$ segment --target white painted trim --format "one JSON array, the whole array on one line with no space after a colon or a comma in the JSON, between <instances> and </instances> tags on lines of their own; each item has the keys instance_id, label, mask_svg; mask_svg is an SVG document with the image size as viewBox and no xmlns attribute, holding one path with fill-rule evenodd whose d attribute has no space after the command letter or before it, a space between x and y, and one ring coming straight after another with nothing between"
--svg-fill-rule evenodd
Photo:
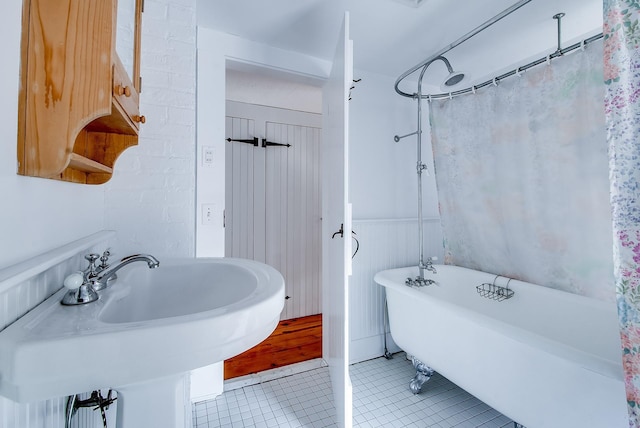
<instances>
[{"instance_id":1,"label":"white painted trim","mask_svg":"<svg viewBox=\"0 0 640 428\"><path fill-rule=\"evenodd\" d=\"M255 66L297 75L316 81L323 81L329 76L332 63L329 61L298 52L289 51L246 39L233 35L198 26L198 49L201 50L206 47L216 44L224 49L223 55L228 60L243 64L249 64Z\"/></svg>"},{"instance_id":2,"label":"white painted trim","mask_svg":"<svg viewBox=\"0 0 640 428\"><path fill-rule=\"evenodd\" d=\"M382 334L377 335L355 340L351 340L349 352L350 358L349 364L354 364L383 356L384 352L384 338ZM393 340L391 334L387 331L387 345L388 351L393 354L402 350Z\"/></svg>"},{"instance_id":3,"label":"white painted trim","mask_svg":"<svg viewBox=\"0 0 640 428\"><path fill-rule=\"evenodd\" d=\"M418 219L416 218L384 218L380 219L353 219L353 224L369 224L390 223L394 223L413 222L417 223ZM427 217L423 218L423 222L440 222L440 217Z\"/></svg>"}]
</instances>

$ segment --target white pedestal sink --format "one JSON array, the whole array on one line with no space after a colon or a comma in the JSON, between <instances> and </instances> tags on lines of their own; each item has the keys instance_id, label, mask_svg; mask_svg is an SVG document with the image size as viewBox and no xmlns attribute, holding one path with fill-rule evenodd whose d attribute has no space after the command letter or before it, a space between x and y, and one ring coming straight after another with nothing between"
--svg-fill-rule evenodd
<instances>
[{"instance_id":1,"label":"white pedestal sink","mask_svg":"<svg viewBox=\"0 0 640 428\"><path fill-rule=\"evenodd\" d=\"M59 303L66 290L60 291L0 333L0 394L17 402L42 400L105 388L114 388L118 393L118 428L167 425L182 427L190 417L184 376L188 371L235 356L262 341L276 328L284 302L284 279L273 267L249 260L223 258L211 259L162 260L159 268L151 270L143 263L130 264L118 272L119 279L109 288L101 292L99 301L79 306L63 306Z\"/></svg>"}]
</instances>

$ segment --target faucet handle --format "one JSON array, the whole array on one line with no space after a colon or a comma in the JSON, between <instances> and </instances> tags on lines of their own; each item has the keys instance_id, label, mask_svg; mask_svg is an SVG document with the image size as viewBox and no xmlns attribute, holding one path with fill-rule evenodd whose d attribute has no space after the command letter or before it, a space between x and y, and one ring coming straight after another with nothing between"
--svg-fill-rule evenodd
<instances>
[{"instance_id":1,"label":"faucet handle","mask_svg":"<svg viewBox=\"0 0 640 428\"><path fill-rule=\"evenodd\" d=\"M109 258L111 255L110 248L107 248L100 257L100 264L97 268L96 275L97 276L109 268L110 266L108 263ZM105 283L98 282L94 282L94 288L96 291L100 291L110 285L117 280L117 276L115 273L109 277Z\"/></svg>"},{"instance_id":2,"label":"faucet handle","mask_svg":"<svg viewBox=\"0 0 640 428\"><path fill-rule=\"evenodd\" d=\"M75 290L79 288L83 284L84 280L84 275L82 271L78 271L69 275L65 278L63 283L64 287L70 290Z\"/></svg>"},{"instance_id":3,"label":"faucet handle","mask_svg":"<svg viewBox=\"0 0 640 428\"><path fill-rule=\"evenodd\" d=\"M63 284L68 290L67 292L61 301L61 304L66 306L75 305L79 305L89 303L98 300L98 295L91 285L91 283L86 280L85 272L77 271L66 277Z\"/></svg>"},{"instance_id":4,"label":"faucet handle","mask_svg":"<svg viewBox=\"0 0 640 428\"><path fill-rule=\"evenodd\" d=\"M88 261L89 261L90 265L95 267L95 263L100 257L100 255L95 253L86 254L84 258Z\"/></svg>"},{"instance_id":5,"label":"faucet handle","mask_svg":"<svg viewBox=\"0 0 640 428\"><path fill-rule=\"evenodd\" d=\"M108 267L109 267L108 263L107 263L110 256L111 256L110 249L106 249L100 258L101 265L100 263L99 268L102 270L107 268Z\"/></svg>"},{"instance_id":6,"label":"faucet handle","mask_svg":"<svg viewBox=\"0 0 640 428\"><path fill-rule=\"evenodd\" d=\"M433 262L433 261L437 261L438 259L438 257L436 256L431 256L430 258L429 256L427 260Z\"/></svg>"},{"instance_id":7,"label":"faucet handle","mask_svg":"<svg viewBox=\"0 0 640 428\"><path fill-rule=\"evenodd\" d=\"M95 253L92 253L85 255L85 257L83 257L91 263L95 263L95 262L99 257L100 259L100 255Z\"/></svg>"},{"instance_id":8,"label":"faucet handle","mask_svg":"<svg viewBox=\"0 0 640 428\"><path fill-rule=\"evenodd\" d=\"M96 267L95 262L101 257L97 254L95 253L91 253L86 255L85 254L85 259L89 262L89 266L88 267L85 271L88 278L92 278L96 276Z\"/></svg>"}]
</instances>

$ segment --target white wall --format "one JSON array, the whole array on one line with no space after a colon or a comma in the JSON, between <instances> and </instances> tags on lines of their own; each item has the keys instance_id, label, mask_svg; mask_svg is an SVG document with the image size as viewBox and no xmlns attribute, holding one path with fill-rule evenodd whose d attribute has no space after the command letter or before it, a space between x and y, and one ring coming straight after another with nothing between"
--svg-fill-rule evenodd
<instances>
[{"instance_id":1,"label":"white wall","mask_svg":"<svg viewBox=\"0 0 640 428\"><path fill-rule=\"evenodd\" d=\"M0 25L2 29L3 40L0 44L0 56L3 62L0 72L0 89L3 95L0 99L0 193L1 197L0 222L0 269L60 245L90 234L102 229L104 224L104 206L102 186L83 186L51 180L19 176L16 174L17 166L17 117L22 9L22 0L5 0L3 4Z\"/></svg>"},{"instance_id":2,"label":"white wall","mask_svg":"<svg viewBox=\"0 0 640 428\"><path fill-rule=\"evenodd\" d=\"M237 70L227 68L226 77L226 99L232 101L274 107L291 110L322 114L322 89L318 82L314 85L304 81L298 81L290 74L274 72L266 75L255 70Z\"/></svg>"},{"instance_id":3,"label":"white wall","mask_svg":"<svg viewBox=\"0 0 640 428\"><path fill-rule=\"evenodd\" d=\"M394 92L394 78L356 69L354 79L362 79L351 92L350 119L350 196L353 206L353 228L360 242L360 249L353 260L353 274L350 280L350 362L354 363L382 355L384 336L383 324L384 290L372 280L376 272L386 269L418 264L417 179L416 167L417 155L416 136L407 137L396 143L393 139L393 135L404 135L417 130L417 105L415 100L401 97ZM424 257L436 255L442 259L442 234L440 225L428 119L428 106L425 102L423 112L422 160L428 167L429 175L423 174ZM398 349L388 335L388 346L392 352Z\"/></svg>"},{"instance_id":4,"label":"white wall","mask_svg":"<svg viewBox=\"0 0 640 428\"><path fill-rule=\"evenodd\" d=\"M416 136L407 137L396 144L393 139L394 135L403 135L417 131L417 101L397 95L394 89L394 78L360 70L355 70L354 79L362 79L352 91L350 105L350 192L354 219L417 218L417 180L416 167L417 153ZM425 217L439 217L430 137L427 102L424 103L423 112L422 159L428 166L429 175L423 173L423 213Z\"/></svg>"}]
</instances>

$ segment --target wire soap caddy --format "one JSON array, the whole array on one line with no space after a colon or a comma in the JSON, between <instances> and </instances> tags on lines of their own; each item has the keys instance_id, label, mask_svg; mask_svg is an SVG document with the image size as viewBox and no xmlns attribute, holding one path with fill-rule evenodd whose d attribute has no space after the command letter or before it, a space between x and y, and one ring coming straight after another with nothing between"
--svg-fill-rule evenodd
<instances>
[{"instance_id":1,"label":"wire soap caddy","mask_svg":"<svg viewBox=\"0 0 640 428\"><path fill-rule=\"evenodd\" d=\"M495 283L500 276L497 274L492 283L484 283L475 287L480 296L490 299L498 301L502 301L511 298L515 294L513 289L509 289L509 283L512 278L509 278L505 286L500 286Z\"/></svg>"}]
</instances>

